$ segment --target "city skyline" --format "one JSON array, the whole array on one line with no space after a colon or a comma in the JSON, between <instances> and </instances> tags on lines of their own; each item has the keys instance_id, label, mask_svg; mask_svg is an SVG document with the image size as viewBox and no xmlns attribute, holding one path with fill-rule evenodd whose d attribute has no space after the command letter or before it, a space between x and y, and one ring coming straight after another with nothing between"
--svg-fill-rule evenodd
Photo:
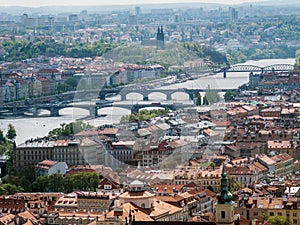
<instances>
[{"instance_id":1,"label":"city skyline","mask_svg":"<svg viewBox=\"0 0 300 225\"><path fill-rule=\"evenodd\" d=\"M186 1L178 0L115 0L107 1L109 0L104 0L100 2L96 0L88 0L84 1L78 0L73 0L71 4L70 5L70 1L66 0L62 0L42 1L34 2L30 0L5 0L0 2L0 6L19 6L32 7L53 6L57 5L72 6L76 6L83 5L81 6L98 5L141 5L148 4L171 3L208 3L231 4L251 3L262 2L269 2L266 0L232 0L228 1L224 0L190 0Z\"/></svg>"}]
</instances>

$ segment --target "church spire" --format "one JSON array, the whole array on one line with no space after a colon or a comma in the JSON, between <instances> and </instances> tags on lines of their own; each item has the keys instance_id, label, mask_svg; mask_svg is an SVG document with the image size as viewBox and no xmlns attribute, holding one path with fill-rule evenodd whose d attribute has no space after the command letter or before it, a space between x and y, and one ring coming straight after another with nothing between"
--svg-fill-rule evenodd
<instances>
[{"instance_id":1,"label":"church spire","mask_svg":"<svg viewBox=\"0 0 300 225\"><path fill-rule=\"evenodd\" d=\"M221 184L221 191L217 196L217 203L220 204L232 204L232 194L229 192L228 187L228 182L227 175L225 171L225 166L224 163L222 167Z\"/></svg>"}]
</instances>

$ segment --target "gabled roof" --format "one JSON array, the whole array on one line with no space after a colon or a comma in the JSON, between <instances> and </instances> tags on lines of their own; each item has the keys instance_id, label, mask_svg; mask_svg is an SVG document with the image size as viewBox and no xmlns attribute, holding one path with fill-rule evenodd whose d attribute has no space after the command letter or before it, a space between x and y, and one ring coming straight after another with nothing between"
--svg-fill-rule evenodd
<instances>
[{"instance_id":1,"label":"gabled roof","mask_svg":"<svg viewBox=\"0 0 300 225\"><path fill-rule=\"evenodd\" d=\"M120 185L116 182L108 178L104 177L100 183L99 182L98 189L104 189L104 185L110 185L112 186L112 190L117 189L121 188L120 187Z\"/></svg>"},{"instance_id":2,"label":"gabled roof","mask_svg":"<svg viewBox=\"0 0 300 225\"><path fill-rule=\"evenodd\" d=\"M48 169L49 169L58 163L58 162L50 160L42 160L44 161L40 162L36 165L37 168Z\"/></svg>"}]
</instances>

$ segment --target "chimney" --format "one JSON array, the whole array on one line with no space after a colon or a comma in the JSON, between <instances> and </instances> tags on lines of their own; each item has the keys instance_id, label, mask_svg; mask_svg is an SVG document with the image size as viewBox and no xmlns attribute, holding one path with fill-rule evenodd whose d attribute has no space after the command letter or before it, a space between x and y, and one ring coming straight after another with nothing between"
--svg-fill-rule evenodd
<instances>
[{"instance_id":1,"label":"chimney","mask_svg":"<svg viewBox=\"0 0 300 225\"><path fill-rule=\"evenodd\" d=\"M285 195L282 199L284 208L286 208L287 201L287 197Z\"/></svg>"},{"instance_id":2,"label":"chimney","mask_svg":"<svg viewBox=\"0 0 300 225\"><path fill-rule=\"evenodd\" d=\"M293 209L297 209L297 199L295 196L293 199L292 197Z\"/></svg>"},{"instance_id":3,"label":"chimney","mask_svg":"<svg viewBox=\"0 0 300 225\"><path fill-rule=\"evenodd\" d=\"M252 198L254 206L255 207L257 208L257 196L255 195L253 195Z\"/></svg>"}]
</instances>

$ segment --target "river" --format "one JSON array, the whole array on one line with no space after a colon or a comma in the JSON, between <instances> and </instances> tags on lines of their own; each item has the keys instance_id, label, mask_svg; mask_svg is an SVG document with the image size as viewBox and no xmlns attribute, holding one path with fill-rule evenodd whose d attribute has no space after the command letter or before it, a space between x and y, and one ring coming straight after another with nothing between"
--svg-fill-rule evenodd
<instances>
[{"instance_id":1,"label":"river","mask_svg":"<svg viewBox=\"0 0 300 225\"><path fill-rule=\"evenodd\" d=\"M59 127L63 123L68 123L80 119L84 120L89 114L89 112L85 110L76 108L68 108L60 110L60 117L49 117L49 112L41 111L40 116L38 117L26 117L6 118L0 119L0 129L6 133L8 124L12 123L15 127L17 132L16 144L20 144L30 138L46 136L50 130ZM248 82L249 73L227 73L227 78L224 79L222 73L216 75L203 77L182 83L178 83L162 87L165 89L188 88L198 88L204 89L210 86L210 88L223 89L233 89L243 84ZM99 113L108 115L109 116L89 119L86 119L87 122L94 126L98 126L102 124L113 123L117 123L123 115L129 114L129 110L114 107L116 108L108 108L99 110ZM275 64L284 63L294 64L295 59L266 59L268 60L248 61L244 64L261 66L261 67ZM180 96L177 95L179 100Z\"/></svg>"}]
</instances>

